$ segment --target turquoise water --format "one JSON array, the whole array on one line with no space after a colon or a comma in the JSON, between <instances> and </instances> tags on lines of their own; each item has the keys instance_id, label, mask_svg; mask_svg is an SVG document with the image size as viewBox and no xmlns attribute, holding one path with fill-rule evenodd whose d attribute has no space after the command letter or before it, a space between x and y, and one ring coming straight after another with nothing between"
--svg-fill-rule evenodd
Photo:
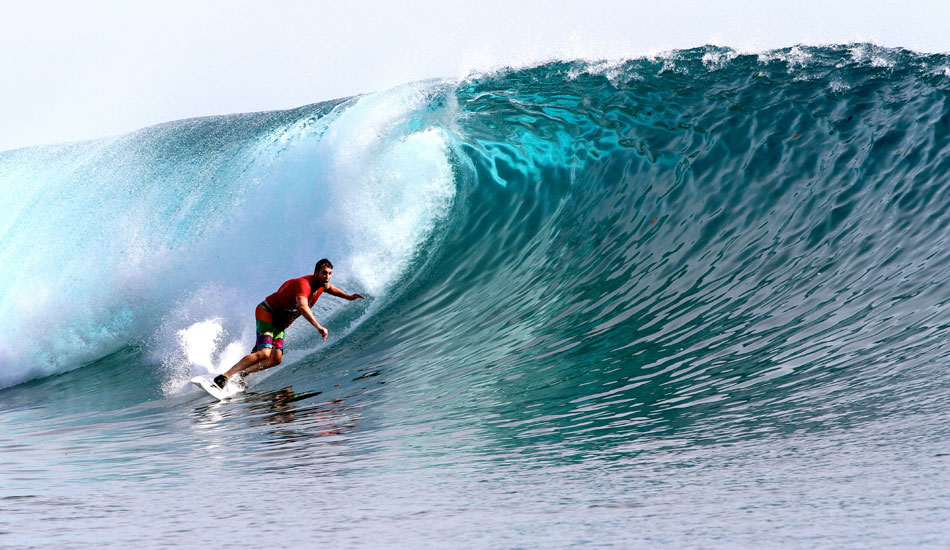
<instances>
[{"instance_id":1,"label":"turquoise water","mask_svg":"<svg viewBox=\"0 0 950 550\"><path fill-rule=\"evenodd\" d=\"M388 91L283 111L177 121L106 140L0 152L0 441L0 547L132 547L253 544L271 546L559 548L578 547L824 548L943 547L950 544L947 345L950 190L950 57L860 45L797 47L752 56L710 47L612 63L565 61L451 81L416 82ZM331 334L325 343L303 322L291 328L284 366L251 379L248 393L220 404L187 383L190 376L225 370L253 344L253 307L286 278L304 274L324 255L334 260L336 285L369 296L360 303L321 298L315 313Z\"/></svg>"}]
</instances>

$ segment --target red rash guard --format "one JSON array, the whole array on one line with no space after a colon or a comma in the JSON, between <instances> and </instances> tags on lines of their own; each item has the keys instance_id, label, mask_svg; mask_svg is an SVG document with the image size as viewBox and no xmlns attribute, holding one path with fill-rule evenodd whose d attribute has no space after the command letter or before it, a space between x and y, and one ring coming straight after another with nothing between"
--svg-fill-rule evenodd
<instances>
[{"instance_id":1,"label":"red rash guard","mask_svg":"<svg viewBox=\"0 0 950 550\"><path fill-rule=\"evenodd\" d=\"M295 319L301 315L301 311L297 308L296 297L301 296L308 297L309 306L312 307L326 288L326 285L319 285L316 281L316 275L310 275L289 280L282 284L278 291L272 294L265 299L266 304L271 308L275 326L279 331L287 328Z\"/></svg>"}]
</instances>

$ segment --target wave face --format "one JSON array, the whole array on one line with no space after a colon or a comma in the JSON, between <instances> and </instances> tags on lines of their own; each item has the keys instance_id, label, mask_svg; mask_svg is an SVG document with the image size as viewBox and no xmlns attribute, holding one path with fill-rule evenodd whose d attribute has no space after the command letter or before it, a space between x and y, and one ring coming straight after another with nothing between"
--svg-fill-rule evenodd
<instances>
[{"instance_id":1,"label":"wave face","mask_svg":"<svg viewBox=\"0 0 950 550\"><path fill-rule=\"evenodd\" d=\"M420 282L390 310L394 321L365 338L384 350L363 362L409 362L397 375L459 407L458 418L488 414L509 441L575 442L581 452L619 452L635 436L671 432L687 439L723 439L799 429L821 417L826 424L926 409L946 380L949 256L945 229L950 221L950 118L948 58L866 46L829 48L795 48L756 56L709 48L614 64L557 63L465 81L457 87L458 202ZM450 398L461 394L477 405Z\"/></svg>"},{"instance_id":2,"label":"wave face","mask_svg":"<svg viewBox=\"0 0 950 550\"><path fill-rule=\"evenodd\" d=\"M950 224L950 58L866 45L791 48L752 56L710 47L614 63L559 62L454 81L421 82L385 92L284 111L178 121L113 139L0 153L0 388L0 433L10 473L0 507L18 505L16 517L44 518L93 481L103 527L138 531L144 513L199 526L217 521L216 503L227 500L246 540L264 542L284 524L285 541L303 547L313 517L325 518L333 541L412 544L455 539L516 546L575 547L593 539L626 548L667 539L673 547L769 541L784 547L926 545L946 537L946 456L950 256L944 229ZM257 378L247 396L210 407L186 381L192 374L224 370L254 343L252 308L286 278L307 274L320 256L333 259L335 284L370 297L361 303L321 298L316 313L332 333L325 343L303 322L291 327L284 366ZM333 495L294 512L281 499L284 493ZM282 513L260 530L251 512L265 502ZM266 490L238 494L216 485L220 475ZM183 543L188 530L150 533L167 546ZM136 495L147 485L149 501L108 501L108 494ZM207 500L181 498L196 482L209 491ZM53 544L64 540L56 529L34 535Z\"/></svg>"}]
</instances>

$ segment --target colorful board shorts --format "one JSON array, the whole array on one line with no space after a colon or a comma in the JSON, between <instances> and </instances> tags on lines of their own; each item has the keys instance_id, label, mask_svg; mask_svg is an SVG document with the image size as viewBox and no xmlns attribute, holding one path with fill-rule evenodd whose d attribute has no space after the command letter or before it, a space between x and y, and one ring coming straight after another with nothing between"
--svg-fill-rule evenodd
<instances>
[{"instance_id":1,"label":"colorful board shorts","mask_svg":"<svg viewBox=\"0 0 950 550\"><path fill-rule=\"evenodd\" d=\"M257 339L256 344L252 352L265 348L270 348L278 350L283 350L283 343L285 334L285 330L277 330L273 323L272 309L265 302L261 302L255 310L256 328Z\"/></svg>"}]
</instances>

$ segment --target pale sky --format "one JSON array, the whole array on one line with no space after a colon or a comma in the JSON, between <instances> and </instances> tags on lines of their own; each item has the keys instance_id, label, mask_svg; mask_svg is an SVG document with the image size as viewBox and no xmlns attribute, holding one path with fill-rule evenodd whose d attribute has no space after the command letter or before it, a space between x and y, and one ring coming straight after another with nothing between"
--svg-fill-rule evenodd
<instances>
[{"instance_id":1,"label":"pale sky","mask_svg":"<svg viewBox=\"0 0 950 550\"><path fill-rule=\"evenodd\" d=\"M712 1L500 0L375 2L355 1L109 1L50 1L0 0L0 150L119 134L162 122L197 116L289 108L339 97L381 90L403 83L433 77L460 77L472 70L526 64L553 58L616 59L711 44L752 52L794 45L867 41L925 52L950 52L950 3L933 1L899 2L735 0Z\"/></svg>"}]
</instances>

